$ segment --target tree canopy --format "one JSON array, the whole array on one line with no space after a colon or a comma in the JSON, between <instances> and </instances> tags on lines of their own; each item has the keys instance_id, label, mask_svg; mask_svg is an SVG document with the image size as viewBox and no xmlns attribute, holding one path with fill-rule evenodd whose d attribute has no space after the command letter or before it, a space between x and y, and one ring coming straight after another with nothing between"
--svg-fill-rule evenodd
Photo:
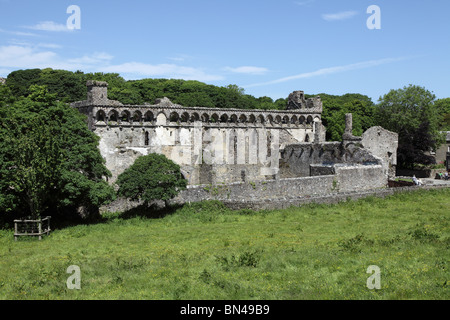
<instances>
[{"instance_id":1,"label":"tree canopy","mask_svg":"<svg viewBox=\"0 0 450 320\"><path fill-rule=\"evenodd\" d=\"M436 97L433 93L422 87L414 85L410 85L396 90L391 90L385 95L381 97L377 106L376 118L376 122L386 129L400 134L403 132L412 132L418 129L423 122L428 122L427 129L431 135L433 143L427 146L430 150L436 148L439 144L443 142L442 136L439 132L442 115L436 106Z\"/></svg>"},{"instance_id":2,"label":"tree canopy","mask_svg":"<svg viewBox=\"0 0 450 320\"><path fill-rule=\"evenodd\" d=\"M159 154L149 154L149 155L138 157L132 165L119 175L116 183L119 187L118 191L118 195L132 200L143 201L148 204L156 200L163 200L167 204L169 200L175 197L179 192L187 187L187 181L183 176L178 165L163 155Z\"/></svg>"},{"instance_id":3,"label":"tree canopy","mask_svg":"<svg viewBox=\"0 0 450 320\"><path fill-rule=\"evenodd\" d=\"M50 212L54 215L68 213L83 207L90 209L96 208L114 198L114 189L103 179L112 175L106 168L98 148L98 137L87 128L85 116L66 104L56 100L56 94L50 94L45 86L32 85L29 89L30 94L26 97L22 97L12 102L13 98L3 97L0 101L0 171L2 179L0 181L0 212L11 212L21 216L29 216L38 217L45 212Z\"/></svg>"}]
</instances>

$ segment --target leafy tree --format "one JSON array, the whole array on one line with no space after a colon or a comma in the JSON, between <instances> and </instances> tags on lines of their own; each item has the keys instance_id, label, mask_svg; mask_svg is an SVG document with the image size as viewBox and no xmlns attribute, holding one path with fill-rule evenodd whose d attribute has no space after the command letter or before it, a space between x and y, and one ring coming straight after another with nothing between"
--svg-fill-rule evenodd
<instances>
[{"instance_id":1,"label":"leafy tree","mask_svg":"<svg viewBox=\"0 0 450 320\"><path fill-rule=\"evenodd\" d=\"M398 154L398 163L400 167L405 168L414 169L415 164L421 164L426 165L435 164L436 162L435 157L425 154L429 151L428 146L433 145L435 142L429 130L429 124L427 121L423 121L417 129L412 129L403 128L399 135L399 147L397 152Z\"/></svg>"},{"instance_id":2,"label":"leafy tree","mask_svg":"<svg viewBox=\"0 0 450 320\"><path fill-rule=\"evenodd\" d=\"M37 84L46 86L49 93L55 93L58 100L68 103L85 99L86 95L86 82L82 80L84 75L80 72L74 72L63 70L54 70L50 68L46 68L41 71Z\"/></svg>"},{"instance_id":3,"label":"leafy tree","mask_svg":"<svg viewBox=\"0 0 450 320\"><path fill-rule=\"evenodd\" d=\"M413 85L410 85L401 89L392 90L387 94L380 98L375 115L377 123L388 130L399 133L399 149L410 150L407 152L403 152L403 157L411 156L410 160L402 158L398 158L401 168L401 163L410 166L410 161L418 161L418 163L427 164L429 160L421 156L422 151L429 151L437 148L443 141L443 136L439 131L439 127L441 120L441 115L435 104L436 98L434 94L422 87Z\"/></svg>"},{"instance_id":4,"label":"leafy tree","mask_svg":"<svg viewBox=\"0 0 450 320\"><path fill-rule=\"evenodd\" d=\"M430 133L436 143L442 142L438 131L440 119L440 115L435 105L436 98L434 94L422 87L413 85L410 85L401 89L392 90L387 94L380 98L376 113L376 122L386 129L399 133L407 130L410 132L418 128L423 121L428 121ZM429 147L437 147L435 145Z\"/></svg>"},{"instance_id":5,"label":"leafy tree","mask_svg":"<svg viewBox=\"0 0 450 320\"><path fill-rule=\"evenodd\" d=\"M8 135L4 136L4 142L8 149L9 156L3 164L2 171L3 183L8 183L2 187L10 190L9 195L13 194L28 205L29 210L31 217L38 218L46 210L51 197L56 187L57 177L61 174L62 158L60 151L60 144L59 123L53 119L49 121L44 119L38 115L34 115L26 119L27 125L25 128L17 122L24 120L20 115L15 114L9 117L9 123L3 127L9 131ZM10 202L14 197L4 197L2 205L9 209L14 208L15 201L8 203L7 198Z\"/></svg>"},{"instance_id":6,"label":"leafy tree","mask_svg":"<svg viewBox=\"0 0 450 320\"><path fill-rule=\"evenodd\" d=\"M0 171L2 179L0 181L0 212L14 212L22 215L27 211L35 217L47 212L52 212L52 215L73 212L81 207L94 209L114 198L114 189L103 179L111 175L104 165L104 161L98 149L98 137L87 128L85 116L63 103L56 100L56 94L49 94L45 86L32 86L28 97L19 99L10 105L4 104L0 109Z\"/></svg>"},{"instance_id":7,"label":"leafy tree","mask_svg":"<svg viewBox=\"0 0 450 320\"><path fill-rule=\"evenodd\" d=\"M276 105L274 103L273 99L269 97L265 96L264 96L256 99L258 105L258 109L270 110L271 109L276 109ZM284 110L286 107L285 105Z\"/></svg>"},{"instance_id":8,"label":"leafy tree","mask_svg":"<svg viewBox=\"0 0 450 320\"><path fill-rule=\"evenodd\" d=\"M286 98L278 98L274 103L276 111L277 110L286 110L287 104L288 99Z\"/></svg>"},{"instance_id":9,"label":"leafy tree","mask_svg":"<svg viewBox=\"0 0 450 320\"><path fill-rule=\"evenodd\" d=\"M353 133L356 137L360 135L375 124L373 116L374 112L374 105L371 99L366 96L358 94L346 94L342 96L323 94L319 94L323 103L323 107L322 120L324 125L327 129L327 140L336 141L341 141L345 128L345 113L353 113Z\"/></svg>"},{"instance_id":10,"label":"leafy tree","mask_svg":"<svg viewBox=\"0 0 450 320\"><path fill-rule=\"evenodd\" d=\"M155 200L164 200L167 206L169 200L175 197L179 191L186 188L187 183L182 174L178 165L164 156L159 154L149 154L149 155L138 157L132 165L119 175L116 183L119 187L118 192L118 196L124 197L132 200L139 201L143 200L146 205Z\"/></svg>"},{"instance_id":11,"label":"leafy tree","mask_svg":"<svg viewBox=\"0 0 450 320\"><path fill-rule=\"evenodd\" d=\"M437 100L435 104L438 111L442 118L440 123L439 126L440 129L446 131L450 131L450 98L443 98L445 99L441 99Z\"/></svg>"},{"instance_id":12,"label":"leafy tree","mask_svg":"<svg viewBox=\"0 0 450 320\"><path fill-rule=\"evenodd\" d=\"M29 93L28 89L33 85L38 84L40 76L42 71L39 69L28 69L24 70L19 70L11 72L7 77L6 83L15 97L27 96Z\"/></svg>"},{"instance_id":13,"label":"leafy tree","mask_svg":"<svg viewBox=\"0 0 450 320\"><path fill-rule=\"evenodd\" d=\"M15 101L15 98L12 93L10 88L8 86L4 85L0 85L0 108L11 104Z\"/></svg>"}]
</instances>

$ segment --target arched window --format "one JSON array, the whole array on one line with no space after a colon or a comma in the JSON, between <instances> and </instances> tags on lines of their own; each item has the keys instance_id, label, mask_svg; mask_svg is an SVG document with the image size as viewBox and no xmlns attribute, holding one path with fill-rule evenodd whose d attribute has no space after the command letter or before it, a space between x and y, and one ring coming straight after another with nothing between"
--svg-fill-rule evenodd
<instances>
[{"instance_id":1,"label":"arched window","mask_svg":"<svg viewBox=\"0 0 450 320\"><path fill-rule=\"evenodd\" d=\"M174 112L173 111L170 115L169 120L171 122L177 122L179 120L179 116L178 113Z\"/></svg>"},{"instance_id":2,"label":"arched window","mask_svg":"<svg viewBox=\"0 0 450 320\"><path fill-rule=\"evenodd\" d=\"M297 124L298 119L295 115L293 116L292 116L291 120L291 124Z\"/></svg>"},{"instance_id":3,"label":"arched window","mask_svg":"<svg viewBox=\"0 0 450 320\"><path fill-rule=\"evenodd\" d=\"M263 115L259 115L257 119L258 119L258 123L264 124L265 120Z\"/></svg>"},{"instance_id":4,"label":"arched window","mask_svg":"<svg viewBox=\"0 0 450 320\"><path fill-rule=\"evenodd\" d=\"M301 116L299 119L299 124L304 124L306 120L304 116Z\"/></svg>"},{"instance_id":5,"label":"arched window","mask_svg":"<svg viewBox=\"0 0 450 320\"><path fill-rule=\"evenodd\" d=\"M109 113L108 120L109 118L109 121L113 122L117 122L118 120L118 115L117 111L113 110Z\"/></svg>"},{"instance_id":6,"label":"arched window","mask_svg":"<svg viewBox=\"0 0 450 320\"><path fill-rule=\"evenodd\" d=\"M191 116L190 121L192 122L199 121L200 119L199 114L195 112L191 114Z\"/></svg>"},{"instance_id":7,"label":"arched window","mask_svg":"<svg viewBox=\"0 0 450 320\"><path fill-rule=\"evenodd\" d=\"M140 111L135 111L133 115L132 120L134 122L140 122L142 117L142 115Z\"/></svg>"},{"instance_id":8,"label":"arched window","mask_svg":"<svg viewBox=\"0 0 450 320\"><path fill-rule=\"evenodd\" d=\"M154 116L152 112L150 111L149 111L145 113L144 117L144 121L147 122L152 122L154 120Z\"/></svg>"},{"instance_id":9,"label":"arched window","mask_svg":"<svg viewBox=\"0 0 450 320\"><path fill-rule=\"evenodd\" d=\"M124 110L121 114L120 119L121 117L121 122L129 122L130 118L130 113L128 111Z\"/></svg>"},{"instance_id":10,"label":"arched window","mask_svg":"<svg viewBox=\"0 0 450 320\"><path fill-rule=\"evenodd\" d=\"M186 112L184 112L181 116L180 120L182 121L180 122L188 122L189 120L189 114Z\"/></svg>"},{"instance_id":11,"label":"arched window","mask_svg":"<svg viewBox=\"0 0 450 320\"><path fill-rule=\"evenodd\" d=\"M275 117L275 123L278 124L281 122L281 115L280 117L279 115Z\"/></svg>"},{"instance_id":12,"label":"arched window","mask_svg":"<svg viewBox=\"0 0 450 320\"><path fill-rule=\"evenodd\" d=\"M96 121L101 121L105 122L106 116L104 111L103 110L99 110L96 115Z\"/></svg>"}]
</instances>

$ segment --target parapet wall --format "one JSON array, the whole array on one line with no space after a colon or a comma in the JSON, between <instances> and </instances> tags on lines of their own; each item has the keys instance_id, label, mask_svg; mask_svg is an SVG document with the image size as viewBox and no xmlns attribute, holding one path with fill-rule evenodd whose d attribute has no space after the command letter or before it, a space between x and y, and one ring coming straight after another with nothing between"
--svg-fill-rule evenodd
<instances>
[{"instance_id":1,"label":"parapet wall","mask_svg":"<svg viewBox=\"0 0 450 320\"><path fill-rule=\"evenodd\" d=\"M174 200L175 203L180 203L195 202L205 200L216 200L239 203L278 200L290 200L295 199L317 197L334 194L337 195L343 192L356 191L364 191L387 188L387 180L383 173L383 165L335 165L335 173L337 174L296 178L290 178L262 181L254 181L225 184L188 186L188 189L181 192Z\"/></svg>"}]
</instances>

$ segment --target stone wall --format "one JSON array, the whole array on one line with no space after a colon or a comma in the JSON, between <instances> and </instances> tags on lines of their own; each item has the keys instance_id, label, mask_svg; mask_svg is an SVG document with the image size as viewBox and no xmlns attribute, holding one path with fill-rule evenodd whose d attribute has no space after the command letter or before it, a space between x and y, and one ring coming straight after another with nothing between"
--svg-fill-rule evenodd
<instances>
[{"instance_id":1,"label":"stone wall","mask_svg":"<svg viewBox=\"0 0 450 320\"><path fill-rule=\"evenodd\" d=\"M361 145L353 144L349 144L346 146L340 142L325 142L318 144L294 144L286 146L280 153L280 178L293 177L303 177L324 174L320 173L327 168L336 164L381 164L381 159L377 158Z\"/></svg>"},{"instance_id":2,"label":"stone wall","mask_svg":"<svg viewBox=\"0 0 450 320\"><path fill-rule=\"evenodd\" d=\"M201 108L197 107L188 108L172 103L168 98L156 99L155 104L133 105L125 105L107 98L107 82L87 81L87 100L72 103L72 106L88 116L88 125L100 138L100 151L106 162L106 166L112 173L111 184L115 181L118 175L133 163L137 157L151 153L161 153L181 166L183 174L190 185L203 184L211 184L273 179L278 176L279 166L279 150L290 144L303 142L316 143L324 142L325 136L325 129L321 123L322 104L319 97L305 100L300 92L290 97L290 110L256 110Z\"/></svg>"},{"instance_id":3,"label":"stone wall","mask_svg":"<svg viewBox=\"0 0 450 320\"><path fill-rule=\"evenodd\" d=\"M387 188L389 176L396 163L397 135L378 127L367 130L362 137L356 137L351 134L352 118L350 114L346 114L346 129L342 142L325 142L325 129L321 122L322 103L319 96L305 101L303 91L295 91L289 96L287 110L244 110L240 109L188 108L174 104L166 98L156 99L155 104L127 105L107 99L107 82L88 81L87 100L73 103L72 106L88 116L88 125L100 138L99 147L107 167L113 173L111 183L140 156L155 153L163 154L179 165L184 176L188 181L188 189L180 193L173 202L182 203L206 200L221 200L231 205L267 203L299 203L315 198L340 196L357 191L361 193ZM108 207L112 210L124 211L138 204L119 200Z\"/></svg>"},{"instance_id":4,"label":"stone wall","mask_svg":"<svg viewBox=\"0 0 450 320\"><path fill-rule=\"evenodd\" d=\"M398 139L398 134L387 130L379 126L375 126L377 127L372 127L365 131L362 136L361 143L365 149L375 156L381 158L385 171L389 177L389 178L393 179L396 174L397 157Z\"/></svg>"},{"instance_id":5,"label":"stone wall","mask_svg":"<svg viewBox=\"0 0 450 320\"><path fill-rule=\"evenodd\" d=\"M334 165L335 175L327 175L296 178L290 178L262 181L252 181L227 184L209 185L188 186L188 189L180 193L174 200L175 203L197 202L203 200L213 200L241 202L252 201L284 200L315 197L352 191L356 190L361 191L378 189L387 187L387 181L383 175L383 167L379 165Z\"/></svg>"}]
</instances>

